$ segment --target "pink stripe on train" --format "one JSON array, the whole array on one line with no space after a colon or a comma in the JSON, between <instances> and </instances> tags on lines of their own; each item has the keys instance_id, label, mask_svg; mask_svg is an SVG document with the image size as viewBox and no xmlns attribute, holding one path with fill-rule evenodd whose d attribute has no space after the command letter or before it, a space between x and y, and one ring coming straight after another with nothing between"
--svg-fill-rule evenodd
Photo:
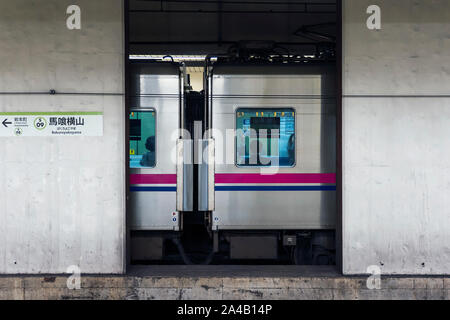
<instances>
[{"instance_id":1,"label":"pink stripe on train","mask_svg":"<svg viewBox=\"0 0 450 320\"><path fill-rule=\"evenodd\" d=\"M336 173L310 173L288 174L281 174L267 175L248 173L244 173L242 174L215 174L215 183L222 184L243 184L250 183L254 184L263 183L284 183L288 184L303 183L313 183L336 184ZM130 174L130 184L176 184L177 180L176 174Z\"/></svg>"},{"instance_id":2,"label":"pink stripe on train","mask_svg":"<svg viewBox=\"0 0 450 320\"><path fill-rule=\"evenodd\" d=\"M135 184L176 184L177 180L177 175L175 174L130 174L130 184L134 185Z\"/></svg>"},{"instance_id":3,"label":"pink stripe on train","mask_svg":"<svg viewBox=\"0 0 450 320\"><path fill-rule=\"evenodd\" d=\"M299 183L313 183L336 184L336 173L310 173L288 174L278 174L270 175L254 174L246 173L244 174L215 174L215 183L224 184L240 184L251 183L255 184L262 183L292 183L290 184Z\"/></svg>"}]
</instances>

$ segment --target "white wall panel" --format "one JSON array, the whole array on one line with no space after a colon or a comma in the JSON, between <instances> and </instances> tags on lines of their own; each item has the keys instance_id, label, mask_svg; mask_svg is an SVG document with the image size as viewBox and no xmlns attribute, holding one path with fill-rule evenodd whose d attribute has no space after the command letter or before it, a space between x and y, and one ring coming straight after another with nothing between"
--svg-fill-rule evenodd
<instances>
[{"instance_id":1,"label":"white wall panel","mask_svg":"<svg viewBox=\"0 0 450 320\"><path fill-rule=\"evenodd\" d=\"M368 266L379 265L383 274L450 274L450 163L450 3L446 0L402 0L394 1L344 0L343 17L343 84L344 88L343 113L343 269L345 274L366 274ZM377 4L381 7L382 30L372 31L366 27L367 7L372 4Z\"/></svg>"},{"instance_id":2,"label":"white wall panel","mask_svg":"<svg viewBox=\"0 0 450 320\"><path fill-rule=\"evenodd\" d=\"M82 30L70 30L66 29L66 8L74 2L57 0L0 1L0 112L53 112L92 111L103 112L103 137L0 137L0 238L0 273L63 273L71 265L80 266L82 273L120 273L124 271L125 255L125 176L123 72L123 14L122 1L113 0L75 1L81 8ZM47 92L51 89L66 93L77 93L60 95L28 94L34 92Z\"/></svg>"}]
</instances>

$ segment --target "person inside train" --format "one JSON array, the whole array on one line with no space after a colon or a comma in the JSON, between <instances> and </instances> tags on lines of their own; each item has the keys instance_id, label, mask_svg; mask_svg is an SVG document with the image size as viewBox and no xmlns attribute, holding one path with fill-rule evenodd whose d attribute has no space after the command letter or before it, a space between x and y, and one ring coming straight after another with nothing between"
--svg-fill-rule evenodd
<instances>
[{"instance_id":1,"label":"person inside train","mask_svg":"<svg viewBox=\"0 0 450 320\"><path fill-rule=\"evenodd\" d=\"M148 151L148 152L144 154L140 162L140 165L144 167L154 167L155 165L155 136L149 136L146 141L145 146Z\"/></svg>"},{"instance_id":2,"label":"person inside train","mask_svg":"<svg viewBox=\"0 0 450 320\"><path fill-rule=\"evenodd\" d=\"M288 155L288 160L290 164L293 164L295 161L295 135L293 134L291 134L288 141L288 147L287 145Z\"/></svg>"}]
</instances>

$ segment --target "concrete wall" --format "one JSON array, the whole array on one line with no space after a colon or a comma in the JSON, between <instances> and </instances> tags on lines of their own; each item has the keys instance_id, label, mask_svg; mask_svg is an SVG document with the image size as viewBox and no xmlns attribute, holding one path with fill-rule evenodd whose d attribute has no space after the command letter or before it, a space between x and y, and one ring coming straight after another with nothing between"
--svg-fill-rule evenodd
<instances>
[{"instance_id":1,"label":"concrete wall","mask_svg":"<svg viewBox=\"0 0 450 320\"><path fill-rule=\"evenodd\" d=\"M18 0L12 1L0 0L0 112L100 111L104 113L104 132L102 137L30 137L0 138L0 239L0 273L64 273L69 265L79 265L83 273L121 273L124 269L125 202L124 195L125 184L124 115L124 81L123 14L122 1L114 0ZM66 26L66 8L74 3L81 7L82 30L68 30ZM69 94L60 95L26 94L33 92L47 92L51 89Z\"/></svg>"},{"instance_id":2,"label":"concrete wall","mask_svg":"<svg viewBox=\"0 0 450 320\"><path fill-rule=\"evenodd\" d=\"M82 11L82 30L66 29L66 8L75 2L63 0L1 0L0 5L0 112L38 111L104 111L104 135L100 137L42 137L0 138L0 273L64 273L69 265L79 265L83 273L121 273L124 269L125 200L123 68L123 15L122 0L76 0ZM344 274L365 273L369 265L379 265L385 274L450 274L450 163L450 3L446 0L377 0L382 10L382 31L371 31L366 28L366 9L373 0L344 0L344 99L343 103L344 205L343 212ZM59 95L29 94L33 92L46 92L51 89L69 94Z\"/></svg>"},{"instance_id":3,"label":"concrete wall","mask_svg":"<svg viewBox=\"0 0 450 320\"><path fill-rule=\"evenodd\" d=\"M450 2L446 0L343 0L343 85L344 89L343 114L343 266L345 274L365 273L369 265L379 265L383 274L450 274L450 167ZM379 4L382 14L382 29L377 31L368 30L366 26L366 8L372 4Z\"/></svg>"}]
</instances>

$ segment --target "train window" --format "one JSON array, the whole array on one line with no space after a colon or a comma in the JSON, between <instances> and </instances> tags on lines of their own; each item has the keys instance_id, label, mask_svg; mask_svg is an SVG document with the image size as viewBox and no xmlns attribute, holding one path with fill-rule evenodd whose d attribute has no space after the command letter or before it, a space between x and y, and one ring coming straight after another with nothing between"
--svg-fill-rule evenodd
<instances>
[{"instance_id":1,"label":"train window","mask_svg":"<svg viewBox=\"0 0 450 320\"><path fill-rule=\"evenodd\" d=\"M236 113L236 164L239 166L261 166L284 167L291 167L295 165L295 111L291 108L237 108Z\"/></svg>"},{"instance_id":2,"label":"train window","mask_svg":"<svg viewBox=\"0 0 450 320\"><path fill-rule=\"evenodd\" d=\"M155 110L153 109L145 110L131 111L129 115L129 128L130 150L129 154L130 158L130 168L148 168L155 167L156 163L156 142L155 138L156 126Z\"/></svg>"}]
</instances>

